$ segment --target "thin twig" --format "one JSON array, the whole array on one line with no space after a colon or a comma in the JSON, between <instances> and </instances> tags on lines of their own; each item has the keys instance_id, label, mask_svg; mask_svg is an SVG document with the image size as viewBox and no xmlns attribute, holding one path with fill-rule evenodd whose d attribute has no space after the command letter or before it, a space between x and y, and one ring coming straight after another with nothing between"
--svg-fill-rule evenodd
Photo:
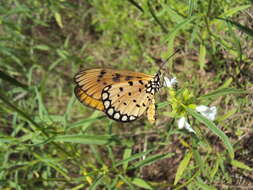
<instances>
[{"instance_id":1,"label":"thin twig","mask_svg":"<svg viewBox=\"0 0 253 190\"><path fill-rule=\"evenodd\" d=\"M133 0L128 0L128 1L141 11L143 14L144 12L144 11L142 7L136 2Z\"/></svg>"},{"instance_id":2,"label":"thin twig","mask_svg":"<svg viewBox=\"0 0 253 190\"><path fill-rule=\"evenodd\" d=\"M168 31L166 27L162 24L155 14L155 13L150 3L150 0L147 1L149 2L147 2L149 10L152 16L157 23L162 29L164 33L168 33Z\"/></svg>"}]
</instances>

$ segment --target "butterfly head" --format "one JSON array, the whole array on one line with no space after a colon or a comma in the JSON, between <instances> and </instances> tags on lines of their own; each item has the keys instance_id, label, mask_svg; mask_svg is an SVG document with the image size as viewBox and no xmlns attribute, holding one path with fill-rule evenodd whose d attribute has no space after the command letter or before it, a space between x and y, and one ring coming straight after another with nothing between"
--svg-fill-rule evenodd
<instances>
[{"instance_id":1,"label":"butterfly head","mask_svg":"<svg viewBox=\"0 0 253 190\"><path fill-rule=\"evenodd\" d=\"M153 95L157 92L158 92L161 87L163 87L162 83L161 82L161 77L160 79L161 75L161 73L159 70L158 72L154 77L153 79L149 81L149 82L146 86L146 91L147 93L151 93Z\"/></svg>"}]
</instances>

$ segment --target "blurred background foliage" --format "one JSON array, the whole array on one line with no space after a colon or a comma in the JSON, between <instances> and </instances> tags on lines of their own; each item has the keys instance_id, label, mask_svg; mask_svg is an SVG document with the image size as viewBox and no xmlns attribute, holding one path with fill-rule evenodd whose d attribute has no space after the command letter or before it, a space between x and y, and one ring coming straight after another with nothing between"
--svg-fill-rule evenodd
<instances>
[{"instance_id":1,"label":"blurred background foliage","mask_svg":"<svg viewBox=\"0 0 253 190\"><path fill-rule=\"evenodd\" d=\"M44 0L9 0L0 2L0 159L0 189L167 189L236 189L253 186L253 151L252 147L253 107L253 26L252 1L246 0L186 0L182 1L170 0ZM151 125L143 118L135 122L124 124L113 122L100 113L85 107L77 101L73 93L73 76L82 68L91 68L100 67L131 70L154 74L159 67L159 63L173 53L177 48L181 51L169 61L167 69L168 76L177 76L180 88L188 88L198 97L216 89L230 87L246 90L247 94L222 96L206 103L218 106L217 126L228 136L234 148L236 158L231 160L221 140L205 127L201 128L201 138L177 129L175 121L166 114L171 111L169 106L160 106L167 98L166 89L157 96L159 110L156 125Z\"/></svg>"}]
</instances>

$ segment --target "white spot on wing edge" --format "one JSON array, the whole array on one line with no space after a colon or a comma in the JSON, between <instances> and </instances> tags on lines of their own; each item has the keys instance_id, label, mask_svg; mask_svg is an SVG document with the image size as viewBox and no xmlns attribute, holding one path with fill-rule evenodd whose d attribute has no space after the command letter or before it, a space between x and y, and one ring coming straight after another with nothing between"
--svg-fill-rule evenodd
<instances>
[{"instance_id":1,"label":"white spot on wing edge","mask_svg":"<svg viewBox=\"0 0 253 190\"><path fill-rule=\"evenodd\" d=\"M136 118L136 117L131 115L129 119L131 120L135 120Z\"/></svg>"},{"instance_id":2,"label":"white spot on wing edge","mask_svg":"<svg viewBox=\"0 0 253 190\"><path fill-rule=\"evenodd\" d=\"M123 121L127 121L128 117L125 115L120 119Z\"/></svg>"},{"instance_id":3,"label":"white spot on wing edge","mask_svg":"<svg viewBox=\"0 0 253 190\"><path fill-rule=\"evenodd\" d=\"M115 113L114 115L114 119L119 119L120 118L120 114L119 113Z\"/></svg>"},{"instance_id":4,"label":"white spot on wing edge","mask_svg":"<svg viewBox=\"0 0 253 190\"><path fill-rule=\"evenodd\" d=\"M109 96L107 92L104 92L102 95L102 99L104 100L108 98L108 96Z\"/></svg>"},{"instance_id":5,"label":"white spot on wing edge","mask_svg":"<svg viewBox=\"0 0 253 190\"><path fill-rule=\"evenodd\" d=\"M107 110L108 115L112 116L114 112L114 109L113 108L109 108L108 112Z\"/></svg>"},{"instance_id":6,"label":"white spot on wing edge","mask_svg":"<svg viewBox=\"0 0 253 190\"><path fill-rule=\"evenodd\" d=\"M110 107L110 101L108 100L104 102L104 105L106 109Z\"/></svg>"},{"instance_id":7,"label":"white spot on wing edge","mask_svg":"<svg viewBox=\"0 0 253 190\"><path fill-rule=\"evenodd\" d=\"M108 86L104 88L104 91L108 91L110 87Z\"/></svg>"}]
</instances>

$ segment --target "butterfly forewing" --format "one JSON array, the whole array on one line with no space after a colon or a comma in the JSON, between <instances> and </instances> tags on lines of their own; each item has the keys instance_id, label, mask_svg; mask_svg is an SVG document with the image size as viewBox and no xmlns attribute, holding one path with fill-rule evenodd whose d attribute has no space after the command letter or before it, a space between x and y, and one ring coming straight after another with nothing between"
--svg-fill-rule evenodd
<instances>
[{"instance_id":1,"label":"butterfly forewing","mask_svg":"<svg viewBox=\"0 0 253 190\"><path fill-rule=\"evenodd\" d=\"M103 69L90 69L88 70L84 70L78 73L74 78L75 81L80 88L88 95L93 97L94 98L99 100L101 97L101 93L104 87L105 87L112 84L123 83L130 80L134 81L139 80L148 80L152 79L153 76L142 73L123 70Z\"/></svg>"}]
</instances>

